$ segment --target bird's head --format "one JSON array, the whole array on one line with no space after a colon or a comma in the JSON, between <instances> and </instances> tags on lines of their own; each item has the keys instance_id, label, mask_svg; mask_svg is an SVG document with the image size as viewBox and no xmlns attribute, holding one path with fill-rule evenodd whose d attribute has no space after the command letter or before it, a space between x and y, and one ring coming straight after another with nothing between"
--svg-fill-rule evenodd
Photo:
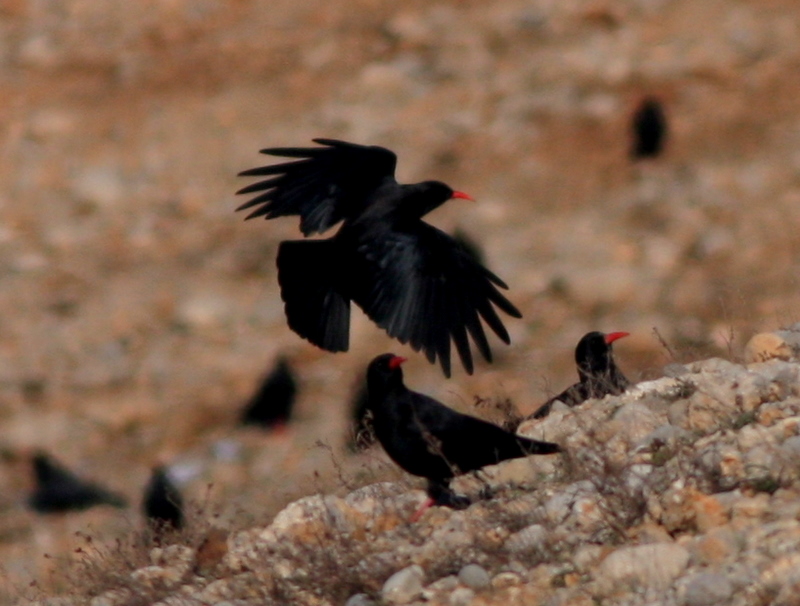
<instances>
[{"instance_id":1,"label":"bird's head","mask_svg":"<svg viewBox=\"0 0 800 606\"><path fill-rule=\"evenodd\" d=\"M377 393L383 392L394 386L403 384L403 374L401 366L406 360L405 358L388 353L374 358L367 368L367 382L370 395Z\"/></svg>"},{"instance_id":2,"label":"bird's head","mask_svg":"<svg viewBox=\"0 0 800 606\"><path fill-rule=\"evenodd\" d=\"M627 332L614 332L605 334L597 331L593 331L586 334L579 342L575 351L575 360L581 375L595 375L607 372L613 364L612 351L612 342L629 335Z\"/></svg>"},{"instance_id":3,"label":"bird's head","mask_svg":"<svg viewBox=\"0 0 800 606\"><path fill-rule=\"evenodd\" d=\"M472 197L463 192L454 190L446 184L439 181L427 181L408 186L413 192L403 204L404 211L419 218L422 217L451 199L460 199L474 201Z\"/></svg>"}]
</instances>

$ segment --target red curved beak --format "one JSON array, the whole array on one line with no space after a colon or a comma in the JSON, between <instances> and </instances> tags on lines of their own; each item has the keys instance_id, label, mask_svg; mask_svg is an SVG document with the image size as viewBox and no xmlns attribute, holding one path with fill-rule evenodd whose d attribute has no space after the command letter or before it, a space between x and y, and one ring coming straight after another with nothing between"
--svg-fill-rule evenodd
<instances>
[{"instance_id":1,"label":"red curved beak","mask_svg":"<svg viewBox=\"0 0 800 606\"><path fill-rule=\"evenodd\" d=\"M463 192L459 191L454 191L452 195L451 199L463 199L471 201L476 201L471 196Z\"/></svg>"},{"instance_id":2,"label":"red curved beak","mask_svg":"<svg viewBox=\"0 0 800 606\"><path fill-rule=\"evenodd\" d=\"M395 356L389 360L389 368L393 370L399 368L403 363L407 361L407 358L402 357L398 356Z\"/></svg>"},{"instance_id":3,"label":"red curved beak","mask_svg":"<svg viewBox=\"0 0 800 606\"><path fill-rule=\"evenodd\" d=\"M608 345L612 344L615 341L619 339L624 337L629 336L630 333L626 332L612 332L614 333L609 333L605 335L605 343Z\"/></svg>"}]
</instances>

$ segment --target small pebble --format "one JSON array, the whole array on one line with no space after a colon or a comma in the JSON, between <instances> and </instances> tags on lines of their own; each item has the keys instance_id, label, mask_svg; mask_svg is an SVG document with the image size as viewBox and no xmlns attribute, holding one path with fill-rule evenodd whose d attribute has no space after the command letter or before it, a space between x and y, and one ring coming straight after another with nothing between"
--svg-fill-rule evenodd
<instances>
[{"instance_id":1,"label":"small pebble","mask_svg":"<svg viewBox=\"0 0 800 606\"><path fill-rule=\"evenodd\" d=\"M489 587L491 582L491 579L487 571L481 566L474 564L470 564L463 567L458 574L459 581L464 585L472 589L479 590Z\"/></svg>"},{"instance_id":2,"label":"small pebble","mask_svg":"<svg viewBox=\"0 0 800 606\"><path fill-rule=\"evenodd\" d=\"M359 593L352 596L345 602L345 606L376 606L376 602L370 598L367 594Z\"/></svg>"},{"instance_id":3,"label":"small pebble","mask_svg":"<svg viewBox=\"0 0 800 606\"><path fill-rule=\"evenodd\" d=\"M491 582L492 587L496 589L503 589L509 587L520 585L522 581L521 577L517 573L511 572L503 572L496 575Z\"/></svg>"},{"instance_id":4,"label":"small pebble","mask_svg":"<svg viewBox=\"0 0 800 606\"><path fill-rule=\"evenodd\" d=\"M405 604L413 600L421 594L424 577L424 572L421 566L417 565L413 565L399 571L391 576L385 583L381 591L381 595L384 601L393 604Z\"/></svg>"},{"instance_id":5,"label":"small pebble","mask_svg":"<svg viewBox=\"0 0 800 606\"><path fill-rule=\"evenodd\" d=\"M526 553L535 552L543 549L546 543L548 533L544 526L537 524L533 524L513 534L506 540L505 545L506 549L513 553Z\"/></svg>"},{"instance_id":6,"label":"small pebble","mask_svg":"<svg viewBox=\"0 0 800 606\"><path fill-rule=\"evenodd\" d=\"M733 592L733 587L730 580L724 575L716 573L698 573L689 578L685 586L684 603L687 606L714 606L718 604L728 604Z\"/></svg>"},{"instance_id":7,"label":"small pebble","mask_svg":"<svg viewBox=\"0 0 800 606\"><path fill-rule=\"evenodd\" d=\"M744 354L746 363L762 362L772 359L790 360L792 356L792 349L781 336L774 333L760 333L753 336L746 345Z\"/></svg>"},{"instance_id":8,"label":"small pebble","mask_svg":"<svg viewBox=\"0 0 800 606\"><path fill-rule=\"evenodd\" d=\"M449 606L469 606L473 601L475 597L475 592L471 589L467 587L459 587L454 590L450 596L449 601Z\"/></svg>"}]
</instances>

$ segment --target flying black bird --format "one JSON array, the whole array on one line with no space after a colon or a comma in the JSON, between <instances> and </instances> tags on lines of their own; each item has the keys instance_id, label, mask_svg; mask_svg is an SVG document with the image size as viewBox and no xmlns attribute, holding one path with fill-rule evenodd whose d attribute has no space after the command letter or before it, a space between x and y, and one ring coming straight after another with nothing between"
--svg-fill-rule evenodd
<instances>
[{"instance_id":1,"label":"flying black bird","mask_svg":"<svg viewBox=\"0 0 800 606\"><path fill-rule=\"evenodd\" d=\"M401 365L406 359L390 354L382 354L370 363L367 374L369 396L368 405L373 415L373 424L376 436L392 460L409 473L427 478L428 484L428 499L411 520L417 519L426 508L434 504L462 509L470 504L468 499L453 492L449 485L451 479L456 475L476 470L506 460L536 454L552 454L561 450L557 444L532 440L516 435L485 421L456 412L430 397L410 390L404 385Z\"/></svg>"},{"instance_id":2,"label":"flying black bird","mask_svg":"<svg viewBox=\"0 0 800 606\"><path fill-rule=\"evenodd\" d=\"M184 524L183 499L178 489L168 476L167 469L163 466L155 466L152 471L151 476L145 488L142 506L143 512L149 524L153 526L155 530L165 530L169 528L180 530Z\"/></svg>"},{"instance_id":3,"label":"flying black bird","mask_svg":"<svg viewBox=\"0 0 800 606\"><path fill-rule=\"evenodd\" d=\"M402 185L395 180L396 155L388 149L329 139L314 139L323 147L263 149L261 153L298 160L244 171L239 175L269 177L240 190L237 194L259 194L236 210L254 209L246 219L263 216L267 219L299 214L301 231L305 236L324 232L341 221L343 225L331 239L282 241L277 256L278 277L289 327L312 343L332 353L349 349L350 300L354 301L379 326L402 343L409 343L414 350L423 351L432 364L438 359L446 376L450 376L450 350L452 341L468 374L474 371L469 336L487 361L493 360L481 319L506 343L511 339L494 307L517 319L522 314L497 290L508 285L474 259L448 235L421 220L423 216L453 198L472 199L436 180Z\"/></svg>"},{"instance_id":4,"label":"flying black bird","mask_svg":"<svg viewBox=\"0 0 800 606\"><path fill-rule=\"evenodd\" d=\"M527 418L543 418L549 414L554 403L558 401L572 407L592 398L601 398L607 395L620 395L630 383L616 365L613 358L612 343L630 334L626 332L616 332L605 334L594 331L586 334L579 342L575 351L575 360L578 368L579 382L571 386L561 393L550 399Z\"/></svg>"},{"instance_id":5,"label":"flying black bird","mask_svg":"<svg viewBox=\"0 0 800 606\"><path fill-rule=\"evenodd\" d=\"M55 513L76 510L84 510L94 506L106 504L121 508L126 506L126 500L122 497L99 486L81 479L57 463L45 453L37 453L33 459L33 468L36 485L27 502L34 511L41 513Z\"/></svg>"},{"instance_id":6,"label":"flying black bird","mask_svg":"<svg viewBox=\"0 0 800 606\"><path fill-rule=\"evenodd\" d=\"M241 425L255 425L267 428L271 428L283 426L290 420L297 390L297 382L286 358L281 357L272 371L265 377L260 386L242 412Z\"/></svg>"},{"instance_id":7,"label":"flying black bird","mask_svg":"<svg viewBox=\"0 0 800 606\"><path fill-rule=\"evenodd\" d=\"M351 433L349 437L348 447L353 452L358 452L368 449L375 441L375 436L372 424L372 414L368 407L368 392L366 379L362 379L359 383L359 387L355 393L351 406Z\"/></svg>"},{"instance_id":8,"label":"flying black bird","mask_svg":"<svg viewBox=\"0 0 800 606\"><path fill-rule=\"evenodd\" d=\"M654 98L645 98L634 114L631 127L632 135L631 157L634 159L651 158L657 157L662 152L667 134L667 122L665 113L659 101Z\"/></svg>"}]
</instances>

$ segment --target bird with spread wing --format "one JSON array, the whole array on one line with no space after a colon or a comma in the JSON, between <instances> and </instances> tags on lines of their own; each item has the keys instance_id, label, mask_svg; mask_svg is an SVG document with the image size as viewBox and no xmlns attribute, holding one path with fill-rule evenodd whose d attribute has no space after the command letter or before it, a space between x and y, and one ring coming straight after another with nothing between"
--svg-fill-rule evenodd
<instances>
[{"instance_id":1,"label":"bird with spread wing","mask_svg":"<svg viewBox=\"0 0 800 606\"><path fill-rule=\"evenodd\" d=\"M333 238L283 241L277 255L278 279L290 329L322 349L335 352L349 349L350 301L355 302L375 323L395 339L423 352L432 364L438 360L446 377L451 375L451 342L454 346L467 373L474 372L470 338L487 362L492 362L492 353L483 326L484 322L506 344L511 339L495 308L517 319L522 315L500 291L508 285L474 258L450 236L422 220L425 215L451 199L472 199L467 195L435 180L403 185L395 181L396 155L386 148L360 145L334 139L313 139L320 147L263 149L261 153L294 160L243 171L240 176L266 177L236 192L256 195L236 210L252 210L246 218L300 216L300 231L307 237L343 223Z\"/></svg>"}]
</instances>

